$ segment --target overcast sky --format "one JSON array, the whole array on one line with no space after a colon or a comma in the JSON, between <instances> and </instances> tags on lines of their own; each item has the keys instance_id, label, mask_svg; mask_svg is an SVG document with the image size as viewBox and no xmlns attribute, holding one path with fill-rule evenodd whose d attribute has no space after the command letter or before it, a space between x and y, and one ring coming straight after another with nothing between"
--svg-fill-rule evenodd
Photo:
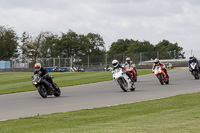
<instances>
[{"instance_id":1,"label":"overcast sky","mask_svg":"<svg viewBox=\"0 0 200 133\"><path fill-rule=\"evenodd\" d=\"M146 40L155 45L160 41L166 39L173 43L177 42L185 50L200 49L200 0L0 0L0 25L3 26L13 27L19 36L21 36L22 32L26 31L31 35L36 35L43 31L49 31L58 34L61 32L67 33L70 28L78 34L87 34L90 32L100 34L104 40L107 51L112 42L116 42L119 39L132 39L141 41Z\"/></svg>"}]
</instances>

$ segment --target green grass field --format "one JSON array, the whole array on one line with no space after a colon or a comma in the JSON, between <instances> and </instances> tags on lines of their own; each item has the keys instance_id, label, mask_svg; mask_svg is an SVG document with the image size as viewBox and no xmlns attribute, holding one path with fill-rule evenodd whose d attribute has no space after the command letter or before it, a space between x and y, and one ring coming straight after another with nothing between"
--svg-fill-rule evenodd
<instances>
[{"instance_id":1,"label":"green grass field","mask_svg":"<svg viewBox=\"0 0 200 133\"><path fill-rule=\"evenodd\" d=\"M23 118L15 120L11 120L0 122L0 132L5 133L199 133L200 131L200 93L190 94L180 95L172 97L154 100L116 106L82 110L63 113L57 113L49 115L44 115L32 117Z\"/></svg>"},{"instance_id":2,"label":"green grass field","mask_svg":"<svg viewBox=\"0 0 200 133\"><path fill-rule=\"evenodd\" d=\"M54 77L54 82L56 82L59 86L60 87L77 85L105 81L112 80L111 72L110 71L106 72L105 71L101 71L101 72L79 72L72 73L68 72L60 73L59 72L55 73L48 73L51 74L49 75ZM36 90L35 86L32 85L32 81L30 77L34 74L30 72L21 72L11 73L7 72L9 73L0 73L1 78L0 81L0 94L14 93L18 92L22 92L27 91ZM151 73L151 70L149 69L144 69L142 70L138 70L138 75L141 75Z\"/></svg>"}]
</instances>

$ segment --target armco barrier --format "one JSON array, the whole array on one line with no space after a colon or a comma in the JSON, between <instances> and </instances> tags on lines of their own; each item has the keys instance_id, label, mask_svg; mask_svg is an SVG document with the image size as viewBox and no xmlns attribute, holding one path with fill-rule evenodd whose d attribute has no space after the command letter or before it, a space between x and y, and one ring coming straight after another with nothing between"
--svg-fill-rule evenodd
<instances>
[{"instance_id":1,"label":"armco barrier","mask_svg":"<svg viewBox=\"0 0 200 133\"><path fill-rule=\"evenodd\" d=\"M44 67L46 68L48 72L54 72L55 67ZM67 67L58 67L56 68L62 70L59 72L67 72Z\"/></svg>"}]
</instances>

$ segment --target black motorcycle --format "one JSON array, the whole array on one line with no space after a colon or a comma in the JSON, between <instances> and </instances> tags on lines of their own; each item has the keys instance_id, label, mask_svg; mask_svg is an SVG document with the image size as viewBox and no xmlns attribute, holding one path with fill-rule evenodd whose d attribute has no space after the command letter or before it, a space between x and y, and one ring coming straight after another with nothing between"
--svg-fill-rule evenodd
<instances>
[{"instance_id":1,"label":"black motorcycle","mask_svg":"<svg viewBox=\"0 0 200 133\"><path fill-rule=\"evenodd\" d=\"M37 88L39 93L41 96L41 97L45 98L49 95L53 95L57 97L59 97L61 93L60 89L57 84L53 83L51 88L50 85L51 83L49 82L38 74L33 75L35 76L31 76L33 85Z\"/></svg>"},{"instance_id":2,"label":"black motorcycle","mask_svg":"<svg viewBox=\"0 0 200 133\"><path fill-rule=\"evenodd\" d=\"M197 63L196 62L192 62L190 65L190 69L189 69L191 73L194 77L195 79L199 79L199 68Z\"/></svg>"}]
</instances>

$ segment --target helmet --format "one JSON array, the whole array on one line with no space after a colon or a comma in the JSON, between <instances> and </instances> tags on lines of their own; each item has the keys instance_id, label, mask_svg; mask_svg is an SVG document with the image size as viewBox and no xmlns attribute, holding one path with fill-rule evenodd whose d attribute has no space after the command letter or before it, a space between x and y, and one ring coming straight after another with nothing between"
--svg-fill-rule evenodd
<instances>
[{"instance_id":1,"label":"helmet","mask_svg":"<svg viewBox=\"0 0 200 133\"><path fill-rule=\"evenodd\" d=\"M191 55L189 58L189 60L193 60L194 56L195 55Z\"/></svg>"},{"instance_id":2,"label":"helmet","mask_svg":"<svg viewBox=\"0 0 200 133\"><path fill-rule=\"evenodd\" d=\"M113 67L117 67L119 64L118 60L114 59L112 62Z\"/></svg>"},{"instance_id":3,"label":"helmet","mask_svg":"<svg viewBox=\"0 0 200 133\"><path fill-rule=\"evenodd\" d=\"M126 59L127 63L131 64L130 63L131 61L130 58L131 57L127 57Z\"/></svg>"},{"instance_id":4,"label":"helmet","mask_svg":"<svg viewBox=\"0 0 200 133\"><path fill-rule=\"evenodd\" d=\"M159 59L157 58L155 58L154 63L157 64L159 63Z\"/></svg>"},{"instance_id":5,"label":"helmet","mask_svg":"<svg viewBox=\"0 0 200 133\"><path fill-rule=\"evenodd\" d=\"M35 70L38 71L41 69L41 64L40 63L36 63L34 66Z\"/></svg>"},{"instance_id":6,"label":"helmet","mask_svg":"<svg viewBox=\"0 0 200 133\"><path fill-rule=\"evenodd\" d=\"M130 57L128 57L127 56L126 61L130 61Z\"/></svg>"}]
</instances>

